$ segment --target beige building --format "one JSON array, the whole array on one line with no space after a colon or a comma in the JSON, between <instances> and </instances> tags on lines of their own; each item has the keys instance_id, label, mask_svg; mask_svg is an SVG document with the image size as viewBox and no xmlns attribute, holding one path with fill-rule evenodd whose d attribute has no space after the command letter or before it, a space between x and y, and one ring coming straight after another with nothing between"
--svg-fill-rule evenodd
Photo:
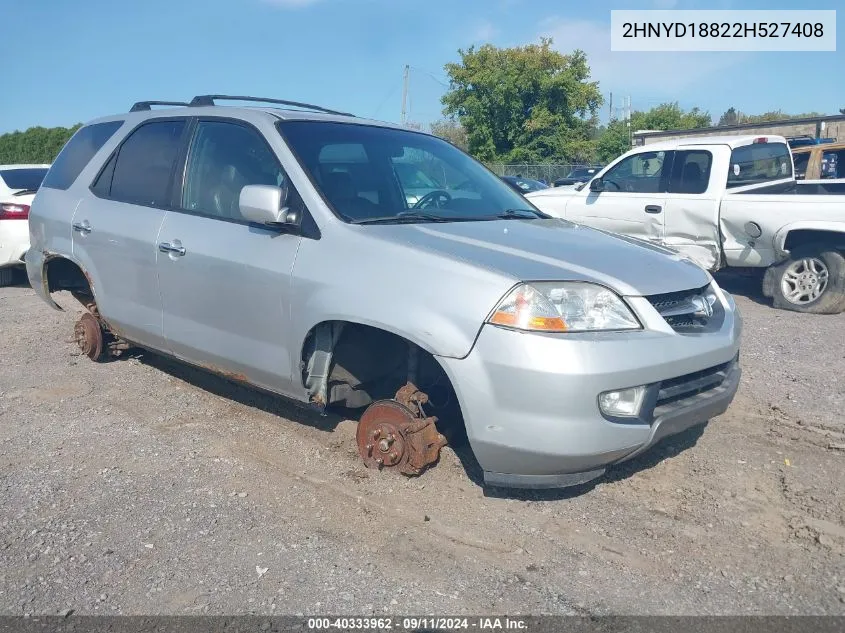
<instances>
[{"instance_id":1,"label":"beige building","mask_svg":"<svg viewBox=\"0 0 845 633\"><path fill-rule=\"evenodd\" d=\"M633 139L634 147L662 141L694 136L775 134L787 137L808 136L815 138L833 138L845 142L845 115L831 115L828 116L776 121L761 123L742 124L727 126L702 128L686 130L669 130L663 131L641 130L633 132Z\"/></svg>"}]
</instances>

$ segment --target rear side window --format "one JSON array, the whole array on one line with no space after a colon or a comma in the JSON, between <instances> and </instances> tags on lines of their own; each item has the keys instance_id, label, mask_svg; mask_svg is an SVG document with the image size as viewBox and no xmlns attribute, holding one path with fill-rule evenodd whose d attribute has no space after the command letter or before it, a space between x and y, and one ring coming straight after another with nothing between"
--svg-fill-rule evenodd
<instances>
[{"instance_id":1,"label":"rear side window","mask_svg":"<svg viewBox=\"0 0 845 633\"><path fill-rule=\"evenodd\" d=\"M845 149L836 151L828 151L823 153L820 168L820 178L825 179L840 178L845 178Z\"/></svg>"},{"instance_id":2,"label":"rear side window","mask_svg":"<svg viewBox=\"0 0 845 633\"><path fill-rule=\"evenodd\" d=\"M734 149L731 155L727 185L730 188L779 180L792 177L792 162L787 144L781 143L754 143L749 145L742 146Z\"/></svg>"},{"instance_id":3,"label":"rear side window","mask_svg":"<svg viewBox=\"0 0 845 633\"><path fill-rule=\"evenodd\" d=\"M675 153L669 189L669 193L694 194L701 194L707 190L711 173L712 157L711 152L700 150L692 151L679 151Z\"/></svg>"},{"instance_id":4,"label":"rear side window","mask_svg":"<svg viewBox=\"0 0 845 633\"><path fill-rule=\"evenodd\" d=\"M811 153L809 152L803 152L799 153L793 153L794 171L796 180L800 180L805 179Z\"/></svg>"},{"instance_id":5,"label":"rear side window","mask_svg":"<svg viewBox=\"0 0 845 633\"><path fill-rule=\"evenodd\" d=\"M136 129L121 145L115 158L109 162L94 186L95 192L119 201L154 207L170 206L172 176L181 144L182 135L186 124L184 120L165 120L147 123ZM107 182L110 176L110 187Z\"/></svg>"},{"instance_id":6,"label":"rear side window","mask_svg":"<svg viewBox=\"0 0 845 633\"><path fill-rule=\"evenodd\" d=\"M69 188L92 158L123 124L123 121L113 121L88 125L78 130L66 144L56 158L43 181L42 186L65 190Z\"/></svg>"}]
</instances>

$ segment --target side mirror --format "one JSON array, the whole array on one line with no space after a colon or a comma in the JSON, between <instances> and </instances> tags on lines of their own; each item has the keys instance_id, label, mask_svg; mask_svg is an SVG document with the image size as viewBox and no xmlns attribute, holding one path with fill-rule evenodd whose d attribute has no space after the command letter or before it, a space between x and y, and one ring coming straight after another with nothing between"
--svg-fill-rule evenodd
<instances>
[{"instance_id":1,"label":"side mirror","mask_svg":"<svg viewBox=\"0 0 845 633\"><path fill-rule=\"evenodd\" d=\"M599 176L590 181L590 190L594 192L600 192L604 191L605 186L603 181Z\"/></svg>"},{"instance_id":2,"label":"side mirror","mask_svg":"<svg viewBox=\"0 0 845 633\"><path fill-rule=\"evenodd\" d=\"M248 221L269 226L297 228L301 225L301 215L286 206L288 189L266 185L248 185L242 188L239 198L239 208L242 216Z\"/></svg>"}]
</instances>

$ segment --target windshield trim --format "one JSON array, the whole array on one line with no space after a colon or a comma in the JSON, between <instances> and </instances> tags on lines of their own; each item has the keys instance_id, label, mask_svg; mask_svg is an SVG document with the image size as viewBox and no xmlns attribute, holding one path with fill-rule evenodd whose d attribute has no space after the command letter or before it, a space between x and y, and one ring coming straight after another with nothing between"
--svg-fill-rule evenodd
<instances>
[{"instance_id":1,"label":"windshield trim","mask_svg":"<svg viewBox=\"0 0 845 633\"><path fill-rule=\"evenodd\" d=\"M318 195L325 205L336 218L347 225L368 226L364 224L356 224L355 218L349 218L335 209L313 177L310 170L306 168L301 156L289 139L285 131L285 123L301 123L318 125L328 123L334 123L344 125L352 125L364 128L386 129L416 135L427 138L434 138L447 144L457 151L468 157L501 182L500 177L486 165L461 148L447 140L432 134L417 130L388 125L382 125L371 122L331 121L303 119L286 119L277 116L277 120L274 126L288 149L291 153L313 189ZM544 213L526 198L521 202L530 206L539 213ZM489 215L478 218L489 218ZM501 185L508 187L505 183Z\"/></svg>"}]
</instances>

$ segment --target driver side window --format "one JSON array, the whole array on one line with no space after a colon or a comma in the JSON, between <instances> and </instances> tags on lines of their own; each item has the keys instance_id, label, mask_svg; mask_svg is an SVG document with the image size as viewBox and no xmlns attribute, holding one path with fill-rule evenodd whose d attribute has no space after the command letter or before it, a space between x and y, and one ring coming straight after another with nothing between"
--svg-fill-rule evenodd
<instances>
[{"instance_id":1,"label":"driver side window","mask_svg":"<svg viewBox=\"0 0 845 633\"><path fill-rule=\"evenodd\" d=\"M666 172L663 168L669 153L662 152L644 152L628 157L609 170L602 178L607 192L649 193L657 193L665 190L662 184Z\"/></svg>"}]
</instances>

